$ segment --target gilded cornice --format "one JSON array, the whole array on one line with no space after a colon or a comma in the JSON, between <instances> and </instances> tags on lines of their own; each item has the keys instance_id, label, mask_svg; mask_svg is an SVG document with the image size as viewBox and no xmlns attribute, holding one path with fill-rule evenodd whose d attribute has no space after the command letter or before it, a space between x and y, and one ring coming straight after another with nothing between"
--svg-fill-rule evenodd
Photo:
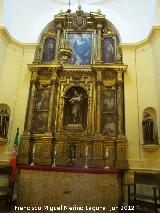
<instances>
[{"instance_id":1,"label":"gilded cornice","mask_svg":"<svg viewBox=\"0 0 160 213\"><path fill-rule=\"evenodd\" d=\"M96 65L92 65L92 68L95 70L102 70L111 69L115 69L113 70L120 72L118 71L126 72L128 67L127 65L121 64L94 64Z\"/></svg>"},{"instance_id":2,"label":"gilded cornice","mask_svg":"<svg viewBox=\"0 0 160 213\"><path fill-rule=\"evenodd\" d=\"M60 64L55 64L57 63L53 64L28 64L28 68L33 71L34 70L38 70L38 68L45 68L50 69L55 68L60 69L62 65Z\"/></svg>"},{"instance_id":3,"label":"gilded cornice","mask_svg":"<svg viewBox=\"0 0 160 213\"><path fill-rule=\"evenodd\" d=\"M91 65L76 65L64 64L63 67L63 71L70 72L92 72Z\"/></svg>"},{"instance_id":4,"label":"gilded cornice","mask_svg":"<svg viewBox=\"0 0 160 213\"><path fill-rule=\"evenodd\" d=\"M147 45L151 45L158 36L160 39L160 26L153 26L152 29L146 39L143 40L139 42L135 43L121 43L120 46L123 50L136 50L143 47Z\"/></svg>"}]
</instances>

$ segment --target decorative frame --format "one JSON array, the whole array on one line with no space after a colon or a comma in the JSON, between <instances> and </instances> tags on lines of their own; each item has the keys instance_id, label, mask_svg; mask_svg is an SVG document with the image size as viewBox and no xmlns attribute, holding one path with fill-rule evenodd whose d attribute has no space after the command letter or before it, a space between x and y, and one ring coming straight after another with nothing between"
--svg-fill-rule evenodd
<instances>
[{"instance_id":1,"label":"decorative frame","mask_svg":"<svg viewBox=\"0 0 160 213\"><path fill-rule=\"evenodd\" d=\"M103 123L102 128L102 134L105 135L112 136L112 137L116 135L116 127L117 129L116 124L116 116L113 114L109 114L105 113L103 114L102 125Z\"/></svg>"},{"instance_id":2,"label":"decorative frame","mask_svg":"<svg viewBox=\"0 0 160 213\"><path fill-rule=\"evenodd\" d=\"M35 110L49 110L49 105L50 101L51 91L50 89L38 89L37 92L36 97L36 101Z\"/></svg>"},{"instance_id":3,"label":"decorative frame","mask_svg":"<svg viewBox=\"0 0 160 213\"><path fill-rule=\"evenodd\" d=\"M103 104L102 102L103 106L103 112L111 113L115 113L116 111L116 90L115 90L111 88L104 88L103 91Z\"/></svg>"},{"instance_id":4,"label":"decorative frame","mask_svg":"<svg viewBox=\"0 0 160 213\"><path fill-rule=\"evenodd\" d=\"M68 61L67 64L80 65L87 65L92 64L93 60L93 46L94 44L93 31L76 32L74 31L66 31L64 32L65 38L65 42L67 47L72 49L73 53L71 57ZM79 44L79 49L78 47Z\"/></svg>"},{"instance_id":5,"label":"decorative frame","mask_svg":"<svg viewBox=\"0 0 160 213\"><path fill-rule=\"evenodd\" d=\"M113 63L115 62L116 54L116 40L114 36L104 36L103 40L102 41L102 54L103 62L106 63Z\"/></svg>"},{"instance_id":6,"label":"decorative frame","mask_svg":"<svg viewBox=\"0 0 160 213\"><path fill-rule=\"evenodd\" d=\"M43 41L42 48L41 59L41 63L48 63L54 60L55 59L56 51L56 41L57 43L55 36L48 36L44 38ZM50 42L53 41L53 43ZM45 46L47 45L48 47Z\"/></svg>"}]
</instances>

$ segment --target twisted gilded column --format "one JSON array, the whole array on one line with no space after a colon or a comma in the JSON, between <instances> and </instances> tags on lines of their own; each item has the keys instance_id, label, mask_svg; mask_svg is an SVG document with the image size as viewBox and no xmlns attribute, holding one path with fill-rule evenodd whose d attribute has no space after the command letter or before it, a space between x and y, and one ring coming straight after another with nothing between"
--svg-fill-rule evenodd
<instances>
[{"instance_id":1,"label":"twisted gilded column","mask_svg":"<svg viewBox=\"0 0 160 213\"><path fill-rule=\"evenodd\" d=\"M35 96L36 86L38 82L37 81L37 71L33 71L32 80L31 78L30 85L30 92L28 101L28 105L27 110L25 122L25 131L23 132L27 133L30 133L30 131L32 123L33 111L34 110Z\"/></svg>"},{"instance_id":2,"label":"twisted gilded column","mask_svg":"<svg viewBox=\"0 0 160 213\"><path fill-rule=\"evenodd\" d=\"M124 86L123 77L123 73L120 69L117 74L118 74L118 89L117 94L118 92L117 96L118 94L118 136L123 136L125 132L124 131Z\"/></svg>"},{"instance_id":3,"label":"twisted gilded column","mask_svg":"<svg viewBox=\"0 0 160 213\"><path fill-rule=\"evenodd\" d=\"M98 56L97 57L97 63L102 63L102 25L100 24L97 25L98 31L98 37L97 50L98 48L97 52Z\"/></svg>"},{"instance_id":4,"label":"twisted gilded column","mask_svg":"<svg viewBox=\"0 0 160 213\"><path fill-rule=\"evenodd\" d=\"M56 79L52 79L51 81L52 89L51 87L51 92L50 103L49 108L48 123L48 132L52 132L52 126L54 115L53 117L54 111L55 101L54 103L55 99L56 91L57 81Z\"/></svg>"},{"instance_id":5,"label":"twisted gilded column","mask_svg":"<svg viewBox=\"0 0 160 213\"><path fill-rule=\"evenodd\" d=\"M100 133L101 131L101 94L102 82L101 78L102 79L101 75L101 71L97 71L97 76L96 87L97 85L96 92L96 133Z\"/></svg>"}]
</instances>

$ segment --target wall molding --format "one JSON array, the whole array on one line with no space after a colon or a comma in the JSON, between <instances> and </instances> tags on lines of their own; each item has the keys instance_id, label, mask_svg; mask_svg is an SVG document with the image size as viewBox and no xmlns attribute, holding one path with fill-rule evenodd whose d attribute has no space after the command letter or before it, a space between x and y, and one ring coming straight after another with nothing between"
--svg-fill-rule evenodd
<instances>
[{"instance_id":1,"label":"wall molding","mask_svg":"<svg viewBox=\"0 0 160 213\"><path fill-rule=\"evenodd\" d=\"M160 26L153 26L149 34L146 39L143 40L139 42L135 43L122 43L119 45L123 48L122 49L126 51L127 50L136 50L140 48L142 48L147 45L151 45L157 38L160 38Z\"/></svg>"},{"instance_id":2,"label":"wall molding","mask_svg":"<svg viewBox=\"0 0 160 213\"><path fill-rule=\"evenodd\" d=\"M37 45L37 43L23 43L18 41L12 37L8 31L4 26L0 26L0 38L8 44L10 44L15 46L19 48L28 49L35 49Z\"/></svg>"}]
</instances>

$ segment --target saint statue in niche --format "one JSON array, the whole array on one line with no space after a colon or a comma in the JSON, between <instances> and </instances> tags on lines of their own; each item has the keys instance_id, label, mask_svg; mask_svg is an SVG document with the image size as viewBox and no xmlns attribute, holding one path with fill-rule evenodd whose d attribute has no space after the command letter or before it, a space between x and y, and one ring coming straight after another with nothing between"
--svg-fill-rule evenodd
<instances>
[{"instance_id":1,"label":"saint statue in niche","mask_svg":"<svg viewBox=\"0 0 160 213\"><path fill-rule=\"evenodd\" d=\"M145 111L144 117L142 122L143 132L144 143L153 143L154 141L154 122L150 114L146 112Z\"/></svg>"},{"instance_id":2,"label":"saint statue in niche","mask_svg":"<svg viewBox=\"0 0 160 213\"><path fill-rule=\"evenodd\" d=\"M0 113L0 137L3 138L7 138L8 129L9 123L9 115L7 111L7 109L3 108Z\"/></svg>"},{"instance_id":3,"label":"saint statue in niche","mask_svg":"<svg viewBox=\"0 0 160 213\"><path fill-rule=\"evenodd\" d=\"M79 124L83 126L86 126L87 118L87 95L84 89L80 87L71 87L67 92L65 98L64 115L64 125L72 124L75 125Z\"/></svg>"},{"instance_id":4,"label":"saint statue in niche","mask_svg":"<svg viewBox=\"0 0 160 213\"><path fill-rule=\"evenodd\" d=\"M71 105L71 123L76 124L80 124L80 120L81 108L81 103L83 95L82 93L80 94L76 91L78 90L74 90L73 96L69 101Z\"/></svg>"}]
</instances>

